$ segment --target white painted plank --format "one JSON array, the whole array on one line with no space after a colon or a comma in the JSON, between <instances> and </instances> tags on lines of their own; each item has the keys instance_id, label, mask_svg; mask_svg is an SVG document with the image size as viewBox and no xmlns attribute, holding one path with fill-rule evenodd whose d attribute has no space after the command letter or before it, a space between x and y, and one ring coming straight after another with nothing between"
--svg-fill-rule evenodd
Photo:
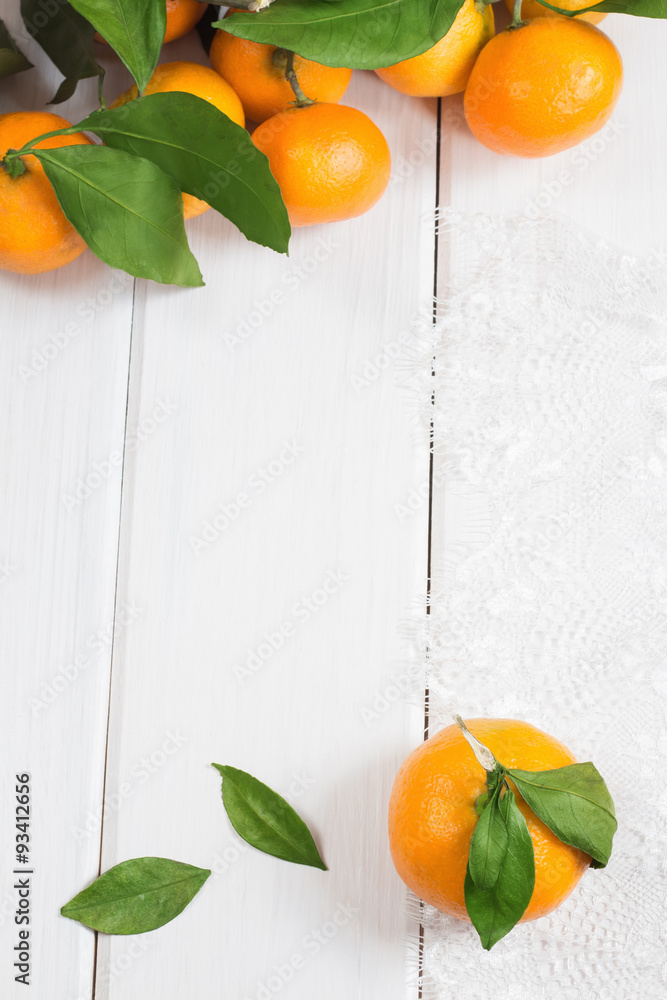
<instances>
[{"instance_id":1,"label":"white painted plank","mask_svg":"<svg viewBox=\"0 0 667 1000\"><path fill-rule=\"evenodd\" d=\"M30 772L32 789L31 985L35 995L64 1000L90 995L93 970L93 935L59 916L59 908L98 871L100 839L98 817L101 804L119 520L120 468L126 408L133 281L108 269L88 252L59 272L27 277L0 272L3 313L0 382L0 464L3 470L0 530L0 636L3 697L0 706L0 755L4 763L1 844L0 948L3 966L2 996L26 996L25 986L14 981L13 950L19 929L13 921L18 897L11 875L14 866L14 773ZM3 82L1 111L44 107L57 85L58 75L33 42L22 35L16 5L2 2L0 14L38 68ZM94 105L95 87L85 83L77 97L56 111L75 120ZM88 824L92 833L78 837L73 829Z\"/></svg>"},{"instance_id":2,"label":"white painted plank","mask_svg":"<svg viewBox=\"0 0 667 1000\"><path fill-rule=\"evenodd\" d=\"M218 869L218 873L179 920L143 939L101 941L97 997L254 997L294 957L304 965L279 992L294 999L405 995L405 892L389 861L385 812L393 777L402 758L420 738L420 720L393 702L367 723L361 715L406 667L398 625L425 586L426 508L401 522L394 509L426 474L425 456L415 449L409 416L394 380L392 354L420 308L429 309L433 274L433 231L420 220L435 204L435 102L410 104L368 74L356 74L348 101L365 109L384 130L403 173L380 206L358 221L295 232L289 261L252 246L210 213L191 226L191 240L208 284L205 290L187 291L141 286L135 311L129 422L140 425L158 405L170 413L128 460L125 471L119 598L143 608L138 621L118 638L114 660L108 791L126 788L121 807L106 820L103 867L129 857L155 853ZM220 802L220 779L208 765L213 759L247 769L288 796L312 825L331 870L325 874L238 849ZM254 654L267 659L253 675L240 681L234 671ZM294 633L273 653L267 645L283 625ZM207 533L205 546L196 555L191 540ZM223 510L241 506L246 506L225 525ZM247 339L230 347L229 335L240 332ZM323 602L315 613L305 612L306 601ZM283 296L265 318L274 291ZM320 588L338 578L326 600ZM368 382L355 389L354 375Z\"/></svg>"}]
</instances>

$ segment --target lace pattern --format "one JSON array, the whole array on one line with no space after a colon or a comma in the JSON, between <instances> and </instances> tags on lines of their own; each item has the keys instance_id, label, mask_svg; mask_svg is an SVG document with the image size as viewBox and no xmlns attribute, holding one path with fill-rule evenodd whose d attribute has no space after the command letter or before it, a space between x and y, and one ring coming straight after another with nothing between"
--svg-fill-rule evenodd
<instances>
[{"instance_id":1,"label":"lace pattern","mask_svg":"<svg viewBox=\"0 0 667 1000\"><path fill-rule=\"evenodd\" d=\"M417 391L423 418L432 427L436 479L454 529L442 538L443 506L436 501L434 531L441 540L436 551L431 612L424 626L432 733L451 722L451 714L525 718L562 739L581 760L593 759L611 787L620 823L609 868L587 874L567 902L550 916L518 927L487 955L469 926L424 907L423 996L472 1000L654 1000L667 995L667 797L661 777L666 754L667 636L667 273L657 252L643 261L624 256L559 219L526 220L463 216L449 210L440 218L440 244L447 274L431 342L410 368L410 386Z\"/></svg>"}]
</instances>

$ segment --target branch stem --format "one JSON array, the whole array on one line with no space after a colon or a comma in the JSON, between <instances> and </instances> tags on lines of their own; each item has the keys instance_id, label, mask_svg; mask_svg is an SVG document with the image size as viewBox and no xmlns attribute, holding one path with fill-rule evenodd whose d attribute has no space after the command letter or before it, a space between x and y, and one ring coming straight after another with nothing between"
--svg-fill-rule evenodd
<instances>
[{"instance_id":1,"label":"branch stem","mask_svg":"<svg viewBox=\"0 0 667 1000\"><path fill-rule=\"evenodd\" d=\"M509 25L509 29L514 29L522 26L524 22L523 22L521 17L522 5L522 0L514 0L513 13L511 24Z\"/></svg>"},{"instance_id":2,"label":"branch stem","mask_svg":"<svg viewBox=\"0 0 667 1000\"><path fill-rule=\"evenodd\" d=\"M459 715L453 715L454 720L461 730L465 739L469 744L478 762L483 769L489 773L499 768L499 764L489 749L480 742L470 731L463 720Z\"/></svg>"},{"instance_id":3,"label":"branch stem","mask_svg":"<svg viewBox=\"0 0 667 1000\"><path fill-rule=\"evenodd\" d=\"M300 86L298 80L294 67L294 62L295 52L278 47L274 52L272 60L274 65L282 69L286 78L290 84L296 99L294 103L296 107L308 107L316 102L306 96Z\"/></svg>"}]
</instances>

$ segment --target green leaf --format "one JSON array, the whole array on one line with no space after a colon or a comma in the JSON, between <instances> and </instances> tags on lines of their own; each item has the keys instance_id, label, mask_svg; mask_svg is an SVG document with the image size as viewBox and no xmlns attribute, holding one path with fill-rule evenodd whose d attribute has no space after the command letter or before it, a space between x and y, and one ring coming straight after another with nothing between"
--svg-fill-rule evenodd
<instances>
[{"instance_id":1,"label":"green leaf","mask_svg":"<svg viewBox=\"0 0 667 1000\"><path fill-rule=\"evenodd\" d=\"M605 0L595 5L574 10L566 10L548 3L543 0L538 1L545 6L567 16L572 17L588 11L621 13L653 18L667 18L667 0Z\"/></svg>"},{"instance_id":2,"label":"green leaf","mask_svg":"<svg viewBox=\"0 0 667 1000\"><path fill-rule=\"evenodd\" d=\"M183 910L199 891L212 872L164 858L146 857L129 860L115 866L103 874L62 908L61 914L98 931L109 934L137 934L153 930L171 921Z\"/></svg>"},{"instance_id":3,"label":"green leaf","mask_svg":"<svg viewBox=\"0 0 667 1000\"><path fill-rule=\"evenodd\" d=\"M0 19L0 80L12 75L26 70L32 68L33 64L24 56L13 40L3 21Z\"/></svg>"},{"instance_id":4,"label":"green leaf","mask_svg":"<svg viewBox=\"0 0 667 1000\"><path fill-rule=\"evenodd\" d=\"M112 267L120 268L137 277L149 278L159 282L188 286L203 285L198 265L188 246L184 225L182 196L174 182L153 163L120 150L94 145L76 145L54 149L35 149L31 151L41 162L66 216L95 254Z\"/></svg>"},{"instance_id":5,"label":"green leaf","mask_svg":"<svg viewBox=\"0 0 667 1000\"><path fill-rule=\"evenodd\" d=\"M327 871L327 867L321 858L309 829L292 807L277 793L246 772L229 766L213 764L223 777L222 794L224 807L234 828L241 837L252 846L263 852L293 863L305 865Z\"/></svg>"},{"instance_id":6,"label":"green leaf","mask_svg":"<svg viewBox=\"0 0 667 1000\"><path fill-rule=\"evenodd\" d=\"M257 14L242 13L229 16L213 25L236 36L293 50L303 57L331 66L371 69L387 66L422 53L438 42L448 32L464 0L339 0L333 3L325 0L278 0L273 4Z\"/></svg>"},{"instance_id":7,"label":"green leaf","mask_svg":"<svg viewBox=\"0 0 667 1000\"><path fill-rule=\"evenodd\" d=\"M535 882L535 869L533 845L525 820L518 807L512 790L507 790L499 803L499 812L505 824L508 839L507 848L495 884L489 888L481 888L475 884L468 865L464 888L467 911L485 949L489 950L514 927L523 915L531 899Z\"/></svg>"},{"instance_id":8,"label":"green leaf","mask_svg":"<svg viewBox=\"0 0 667 1000\"><path fill-rule=\"evenodd\" d=\"M156 67L164 39L166 27L166 0L70 0L73 7L87 19L116 52L134 77L140 92L144 90Z\"/></svg>"},{"instance_id":9,"label":"green leaf","mask_svg":"<svg viewBox=\"0 0 667 1000\"><path fill-rule=\"evenodd\" d=\"M593 857L594 867L605 867L611 854L613 837L617 827L613 800L603 779L593 764L588 762L540 772L509 769L508 773L522 796L533 811L556 835L560 840L585 852Z\"/></svg>"},{"instance_id":10,"label":"green leaf","mask_svg":"<svg viewBox=\"0 0 667 1000\"><path fill-rule=\"evenodd\" d=\"M171 92L156 94L137 99L115 109L96 112L78 126L81 130L95 132L108 146L149 159L171 177L179 189L206 201L235 224L248 239L281 252L287 252L290 233L290 224L278 185L271 173L267 157L255 147L248 133L207 101L187 93Z\"/></svg>"},{"instance_id":11,"label":"green leaf","mask_svg":"<svg viewBox=\"0 0 667 1000\"><path fill-rule=\"evenodd\" d=\"M476 824L471 841L468 866L469 873L476 886L481 889L489 889L496 885L508 847L508 831L499 803L499 785L494 792Z\"/></svg>"},{"instance_id":12,"label":"green leaf","mask_svg":"<svg viewBox=\"0 0 667 1000\"><path fill-rule=\"evenodd\" d=\"M41 0L21 0L21 13L27 30L43 49L65 78L51 103L58 104L72 96L80 79L103 76L104 71L95 58L94 45L94 27L72 8L66 0L53 0L48 5Z\"/></svg>"}]
</instances>

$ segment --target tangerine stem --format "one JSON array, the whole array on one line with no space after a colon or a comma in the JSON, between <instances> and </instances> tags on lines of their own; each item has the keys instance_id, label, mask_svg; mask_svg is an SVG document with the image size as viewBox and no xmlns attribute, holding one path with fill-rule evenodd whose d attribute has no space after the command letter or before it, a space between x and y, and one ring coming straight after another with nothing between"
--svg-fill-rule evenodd
<instances>
[{"instance_id":1,"label":"tangerine stem","mask_svg":"<svg viewBox=\"0 0 667 1000\"><path fill-rule=\"evenodd\" d=\"M290 85L295 95L296 99L294 103L297 107L306 107L312 105L316 102L305 95L299 84L294 67L294 60L295 52L281 48L277 48L274 53L272 58L273 64L284 70L284 74Z\"/></svg>"},{"instance_id":2,"label":"tangerine stem","mask_svg":"<svg viewBox=\"0 0 667 1000\"><path fill-rule=\"evenodd\" d=\"M524 22L522 20L521 16L522 4L522 0L514 0L513 15L511 24L509 25L509 29L517 28L522 26Z\"/></svg>"},{"instance_id":3,"label":"tangerine stem","mask_svg":"<svg viewBox=\"0 0 667 1000\"><path fill-rule=\"evenodd\" d=\"M461 715L453 715L454 720L461 730L465 739L469 744L478 762L483 769L489 773L499 768L499 764L489 749L480 742L470 731L460 716Z\"/></svg>"},{"instance_id":4,"label":"tangerine stem","mask_svg":"<svg viewBox=\"0 0 667 1000\"><path fill-rule=\"evenodd\" d=\"M19 150L8 150L5 159L9 161L19 158L30 153L35 145L45 139L62 135L68 135L73 134L80 130L78 126L69 126L65 128L46 133L34 138L27 143Z\"/></svg>"}]
</instances>

